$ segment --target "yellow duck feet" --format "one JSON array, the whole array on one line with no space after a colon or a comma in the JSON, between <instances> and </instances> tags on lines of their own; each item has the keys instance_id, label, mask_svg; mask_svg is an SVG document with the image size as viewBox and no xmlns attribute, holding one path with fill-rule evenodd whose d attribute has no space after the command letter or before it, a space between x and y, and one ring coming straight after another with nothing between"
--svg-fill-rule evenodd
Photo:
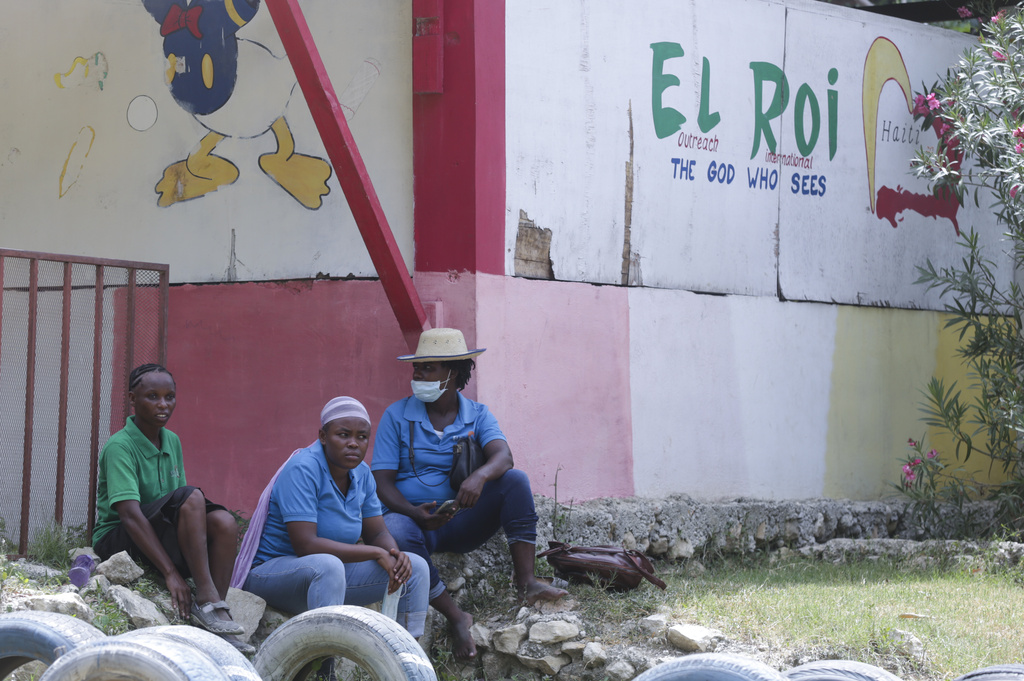
<instances>
[{"instance_id":1,"label":"yellow duck feet","mask_svg":"<svg viewBox=\"0 0 1024 681\"><path fill-rule=\"evenodd\" d=\"M315 157L294 153L294 139L284 118L280 116L271 127L277 140L278 151L260 156L259 163L261 169L289 194L307 208L315 210L322 206L322 197L328 194L330 190L326 183L332 172L331 166L325 160Z\"/></svg>"},{"instance_id":2,"label":"yellow duck feet","mask_svg":"<svg viewBox=\"0 0 1024 681\"><path fill-rule=\"evenodd\" d=\"M202 139L198 150L185 159L169 166L165 169L163 177L156 186L155 190L160 195L158 206L165 207L177 202L194 199L216 190L221 186L234 183L239 178L239 170L234 164L223 158L211 154L216 145L224 139L223 135L211 132Z\"/></svg>"}]
</instances>

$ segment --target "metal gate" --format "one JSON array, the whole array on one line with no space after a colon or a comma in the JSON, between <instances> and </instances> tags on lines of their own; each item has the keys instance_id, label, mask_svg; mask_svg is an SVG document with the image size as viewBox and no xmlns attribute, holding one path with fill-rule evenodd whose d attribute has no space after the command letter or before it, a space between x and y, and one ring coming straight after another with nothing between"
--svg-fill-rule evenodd
<instances>
[{"instance_id":1,"label":"metal gate","mask_svg":"<svg viewBox=\"0 0 1024 681\"><path fill-rule=\"evenodd\" d=\"M90 538L95 520L95 498L98 453L111 434L122 428L129 409L126 391L128 371L144 362L166 363L168 265L0 249L0 506L0 515L8 538L23 556L35 531L54 522L65 527L86 526Z\"/></svg>"}]
</instances>

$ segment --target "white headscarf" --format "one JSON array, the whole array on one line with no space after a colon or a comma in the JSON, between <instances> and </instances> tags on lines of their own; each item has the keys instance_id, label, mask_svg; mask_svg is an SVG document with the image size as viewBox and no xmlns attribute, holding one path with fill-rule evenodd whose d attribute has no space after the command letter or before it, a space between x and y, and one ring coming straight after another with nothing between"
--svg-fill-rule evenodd
<instances>
[{"instance_id":1,"label":"white headscarf","mask_svg":"<svg viewBox=\"0 0 1024 681\"><path fill-rule=\"evenodd\" d=\"M363 405L355 398L344 396L340 396L332 399L325 405L321 412L321 428L334 419L348 417L358 417L370 424L370 419L367 411Z\"/></svg>"}]
</instances>

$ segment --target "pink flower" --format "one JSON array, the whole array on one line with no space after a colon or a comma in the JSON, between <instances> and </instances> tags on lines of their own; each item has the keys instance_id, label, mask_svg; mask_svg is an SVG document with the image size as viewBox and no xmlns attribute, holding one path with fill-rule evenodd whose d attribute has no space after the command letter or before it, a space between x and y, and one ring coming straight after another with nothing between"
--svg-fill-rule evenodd
<instances>
[{"instance_id":1,"label":"pink flower","mask_svg":"<svg viewBox=\"0 0 1024 681\"><path fill-rule=\"evenodd\" d=\"M915 447L918 445L917 444L912 438L908 438L908 445L911 447Z\"/></svg>"},{"instance_id":2,"label":"pink flower","mask_svg":"<svg viewBox=\"0 0 1024 681\"><path fill-rule=\"evenodd\" d=\"M927 105L930 110L935 110L940 108L941 104L937 97L934 93L929 93L926 98Z\"/></svg>"},{"instance_id":3,"label":"pink flower","mask_svg":"<svg viewBox=\"0 0 1024 681\"><path fill-rule=\"evenodd\" d=\"M1020 126L1013 131L1013 137L1019 139L1024 138L1024 126Z\"/></svg>"},{"instance_id":4,"label":"pink flower","mask_svg":"<svg viewBox=\"0 0 1024 681\"><path fill-rule=\"evenodd\" d=\"M933 459L937 458L939 454L938 454L937 450L933 449L932 449L926 455L928 459Z\"/></svg>"},{"instance_id":5,"label":"pink flower","mask_svg":"<svg viewBox=\"0 0 1024 681\"><path fill-rule=\"evenodd\" d=\"M912 475L913 473L912 469L909 463L908 464L904 464L902 468L904 475L907 476Z\"/></svg>"},{"instance_id":6,"label":"pink flower","mask_svg":"<svg viewBox=\"0 0 1024 681\"><path fill-rule=\"evenodd\" d=\"M972 14L971 10L965 6L957 7L957 12L961 19L966 19L971 18Z\"/></svg>"},{"instance_id":7,"label":"pink flower","mask_svg":"<svg viewBox=\"0 0 1024 681\"><path fill-rule=\"evenodd\" d=\"M905 479L908 483L913 482L916 478L916 474L911 471L911 472L906 473L905 478Z\"/></svg>"},{"instance_id":8,"label":"pink flower","mask_svg":"<svg viewBox=\"0 0 1024 681\"><path fill-rule=\"evenodd\" d=\"M1017 143L1014 147L1014 149L1016 153L1020 153L1024 152L1024 143Z\"/></svg>"},{"instance_id":9,"label":"pink flower","mask_svg":"<svg viewBox=\"0 0 1024 681\"><path fill-rule=\"evenodd\" d=\"M1006 60L1006 56L1000 52L998 51L993 51L992 55L995 60L1000 61L1004 61Z\"/></svg>"},{"instance_id":10,"label":"pink flower","mask_svg":"<svg viewBox=\"0 0 1024 681\"><path fill-rule=\"evenodd\" d=\"M1019 185L1015 185L1010 189L1009 193L1011 198L1015 198L1019 190Z\"/></svg>"},{"instance_id":11,"label":"pink flower","mask_svg":"<svg viewBox=\"0 0 1024 681\"><path fill-rule=\"evenodd\" d=\"M991 17L991 21L994 23L1004 18L1006 14L1005 10L1000 10L995 16Z\"/></svg>"},{"instance_id":12,"label":"pink flower","mask_svg":"<svg viewBox=\"0 0 1024 681\"><path fill-rule=\"evenodd\" d=\"M922 464L922 461L919 457L912 462L912 466L918 466Z\"/></svg>"},{"instance_id":13,"label":"pink flower","mask_svg":"<svg viewBox=\"0 0 1024 681\"><path fill-rule=\"evenodd\" d=\"M925 115L928 113L929 109L924 95L918 94L915 98L915 106L912 113L916 115Z\"/></svg>"}]
</instances>

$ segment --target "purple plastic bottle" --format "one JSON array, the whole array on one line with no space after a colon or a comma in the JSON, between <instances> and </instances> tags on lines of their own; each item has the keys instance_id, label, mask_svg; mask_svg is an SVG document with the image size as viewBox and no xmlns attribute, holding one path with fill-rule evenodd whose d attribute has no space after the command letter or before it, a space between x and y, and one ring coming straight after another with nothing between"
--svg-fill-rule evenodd
<instances>
[{"instance_id":1,"label":"purple plastic bottle","mask_svg":"<svg viewBox=\"0 0 1024 681\"><path fill-rule=\"evenodd\" d=\"M88 581L95 566L94 560L89 555L80 555L74 559L68 574L71 583L80 588L84 587Z\"/></svg>"}]
</instances>

